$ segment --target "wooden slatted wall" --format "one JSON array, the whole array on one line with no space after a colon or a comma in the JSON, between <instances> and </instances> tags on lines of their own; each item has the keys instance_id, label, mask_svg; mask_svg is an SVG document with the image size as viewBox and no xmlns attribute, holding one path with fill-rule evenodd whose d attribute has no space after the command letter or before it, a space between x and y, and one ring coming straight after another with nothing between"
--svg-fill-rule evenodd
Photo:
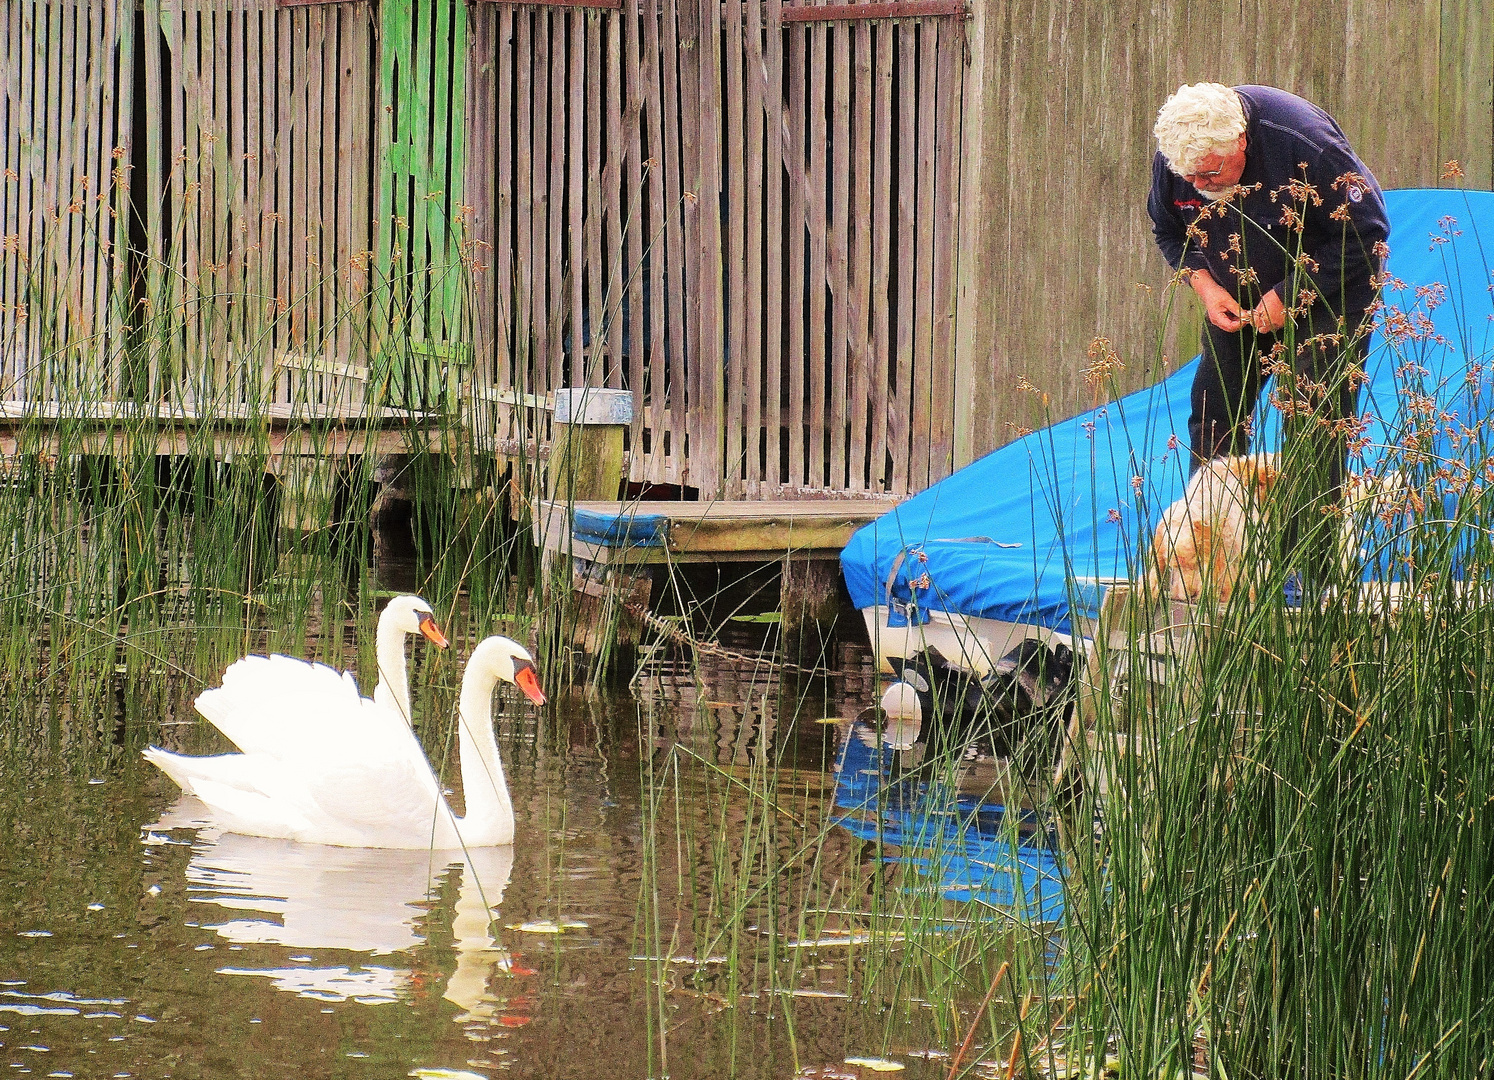
<instances>
[{"instance_id":1,"label":"wooden slatted wall","mask_svg":"<svg viewBox=\"0 0 1494 1080\"><path fill-rule=\"evenodd\" d=\"M139 207L149 245L145 292L157 323L181 342L179 362L170 349L149 352L150 397L181 395L185 400L319 400L348 394L357 384L310 373L285 359L313 355L337 361L363 360L367 347L372 248L373 111L377 98L374 5L367 1L280 8L271 0L142 0L144 81L148 100L161 105L143 133Z\"/></svg>"},{"instance_id":2,"label":"wooden slatted wall","mask_svg":"<svg viewBox=\"0 0 1494 1080\"><path fill-rule=\"evenodd\" d=\"M953 421L954 245L964 53L963 19L952 17L873 22L837 8L832 19L784 21L781 3L635 1L630 10L486 3L473 8L468 190L493 275L481 308L494 385L542 395L559 386L626 387L636 394L631 479L683 484L726 497L821 490L913 491L950 471Z\"/></svg>"},{"instance_id":3,"label":"wooden slatted wall","mask_svg":"<svg viewBox=\"0 0 1494 1080\"><path fill-rule=\"evenodd\" d=\"M719 285L713 272L699 273L701 256L715 249L717 226L696 202L704 171L711 174L709 140L700 142L700 101L711 69L698 63L698 7L669 0L644 0L633 10L591 6L476 4L471 10L468 195L478 248L487 267L478 314L480 377L497 387L542 396L562 386L629 388L636 398L630 479L658 483L685 483L713 472L715 371L685 362L689 355L720 355L715 343Z\"/></svg>"},{"instance_id":4,"label":"wooden slatted wall","mask_svg":"<svg viewBox=\"0 0 1494 1080\"><path fill-rule=\"evenodd\" d=\"M121 264L113 255L124 246L128 173L124 156L130 143L133 37L129 5L109 0L10 0L0 6L0 238L0 399L45 399L82 388L107 388L117 383L120 314L109 302Z\"/></svg>"}]
</instances>

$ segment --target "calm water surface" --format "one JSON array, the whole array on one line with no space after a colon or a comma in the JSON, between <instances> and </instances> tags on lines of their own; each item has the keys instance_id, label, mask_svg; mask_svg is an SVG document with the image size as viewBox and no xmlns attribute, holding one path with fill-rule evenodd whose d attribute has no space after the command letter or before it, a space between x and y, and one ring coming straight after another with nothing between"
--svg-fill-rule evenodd
<instances>
[{"instance_id":1,"label":"calm water surface","mask_svg":"<svg viewBox=\"0 0 1494 1080\"><path fill-rule=\"evenodd\" d=\"M732 659L652 663L628 686L591 694L562 689L541 712L503 698L498 727L518 819L516 844L451 863L419 853L323 848L223 834L138 754L152 740L191 753L221 752L226 744L189 707L198 685L162 670L76 702L17 687L8 706L31 736L9 749L0 776L0 1067L15 1075L94 1077L710 1077L858 1076L846 1056L892 1057L913 1077L942 1075L946 1063L920 1055L941 1045L917 1003L899 1010L868 998L852 975L865 959L832 938L849 927L824 914L857 899L824 886L870 872L873 846L838 828L817 845L814 882L797 871L743 901L754 914L728 927L705 897L743 887L777 865L747 842L760 818L748 789L771 765L779 816L816 826L833 811L835 750L852 716L872 702L876 685L867 656L844 645L831 660L843 676L784 684L769 666ZM765 981L754 941L775 934L823 939L825 949L780 950L793 964ZM446 689L416 708L449 720L459 666L443 658L434 680ZM424 727L427 746L444 746L439 720Z\"/></svg>"}]
</instances>

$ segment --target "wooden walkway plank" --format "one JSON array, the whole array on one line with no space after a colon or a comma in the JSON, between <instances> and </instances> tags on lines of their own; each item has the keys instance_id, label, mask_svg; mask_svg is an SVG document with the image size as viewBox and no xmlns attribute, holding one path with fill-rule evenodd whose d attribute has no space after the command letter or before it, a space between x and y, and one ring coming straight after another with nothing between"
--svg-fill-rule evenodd
<instances>
[{"instance_id":1,"label":"wooden walkway plank","mask_svg":"<svg viewBox=\"0 0 1494 1080\"><path fill-rule=\"evenodd\" d=\"M726 392L725 397L723 461L725 484L722 494L731 499L740 493L746 456L744 421L745 377L749 362L746 341L745 220L746 198L744 148L745 107L742 66L743 52L743 0L724 0L722 50L724 79L722 102L725 145L725 233L723 281L727 332L724 371Z\"/></svg>"},{"instance_id":2,"label":"wooden walkway plank","mask_svg":"<svg viewBox=\"0 0 1494 1080\"><path fill-rule=\"evenodd\" d=\"M853 389L850 379L848 349L851 339L849 244L852 231L850 192L851 172L854 166L851 139L851 83L853 72L852 27L844 23L832 24L832 62L833 158L829 166L832 204L826 245L832 303L831 326L830 380L827 389L829 420L829 469L827 487L840 488L848 486L847 435L849 397Z\"/></svg>"},{"instance_id":3,"label":"wooden walkway plank","mask_svg":"<svg viewBox=\"0 0 1494 1080\"><path fill-rule=\"evenodd\" d=\"M295 16L289 9L276 9L273 41L276 58L276 127L271 141L274 185L274 222L273 299L270 304L274 348L265 359L266 383L275 385L275 400L288 400L291 378L289 372L277 374L272 365L274 349L290 349L297 346L290 333L292 303L291 194L295 159L292 126L295 108L291 61L292 41L296 26ZM389 262L393 246L401 241L393 225L391 169L382 169L385 178L380 211L381 226L380 265L385 268L386 285L396 268ZM378 119L382 139L393 141L393 118L382 115ZM384 86L392 82L392 53L387 50L383 63L389 66L389 77ZM393 153L391 145L382 148L387 153Z\"/></svg>"}]
</instances>

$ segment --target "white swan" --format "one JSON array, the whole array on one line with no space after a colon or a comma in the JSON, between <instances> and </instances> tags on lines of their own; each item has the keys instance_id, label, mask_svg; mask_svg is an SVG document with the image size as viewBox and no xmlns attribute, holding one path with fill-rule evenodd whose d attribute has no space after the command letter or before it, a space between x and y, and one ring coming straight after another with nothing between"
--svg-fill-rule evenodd
<instances>
[{"instance_id":1,"label":"white swan","mask_svg":"<svg viewBox=\"0 0 1494 1080\"><path fill-rule=\"evenodd\" d=\"M419 633L442 651L450 645L437 625L430 605L418 596L402 595L391 599L379 617L375 638L378 679L373 694L373 701L381 706L394 709L410 724L412 716L405 646L405 636Z\"/></svg>"},{"instance_id":2,"label":"white swan","mask_svg":"<svg viewBox=\"0 0 1494 1080\"><path fill-rule=\"evenodd\" d=\"M144 756L212 808L216 821L227 831L339 846L450 850L511 844L513 836L513 812L492 723L492 691L499 680L516 684L536 705L545 703L531 655L515 641L494 635L479 643L469 659L459 695L459 748L466 815L455 817L413 731L397 713L360 697L351 676L326 681L310 664L290 661L274 684L275 706L246 719L230 716L240 699L227 688L238 662L225 675L225 686L200 694L195 706L221 730L237 729L254 748L241 754L198 759L149 747Z\"/></svg>"}]
</instances>

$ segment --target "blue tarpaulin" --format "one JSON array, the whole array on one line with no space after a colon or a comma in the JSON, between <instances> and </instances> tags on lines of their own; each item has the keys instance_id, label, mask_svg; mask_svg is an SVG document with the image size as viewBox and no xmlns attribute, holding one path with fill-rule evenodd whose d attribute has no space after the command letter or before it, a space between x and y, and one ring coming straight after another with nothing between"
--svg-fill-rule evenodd
<instances>
[{"instance_id":1,"label":"blue tarpaulin","mask_svg":"<svg viewBox=\"0 0 1494 1080\"><path fill-rule=\"evenodd\" d=\"M1099 594L1090 582L1131 577L1141 539L1149 536L1161 511L1182 494L1187 472L1187 419L1196 360L1150 387L1018 439L963 468L856 532L842 553L842 569L855 606L889 605L893 624L926 621L930 610L1069 630L1071 610L1096 616ZM1451 190L1404 190L1385 193L1392 225L1386 305L1406 315L1412 337L1389 344L1381 333L1372 341L1359 409L1370 414L1369 445L1353 468L1371 467L1396 429L1410 389L1435 399L1438 408L1468 424L1488 410L1494 393L1487 368L1494 365L1494 193ZM1279 414L1267 405L1269 384L1257 420L1254 450L1280 446ZM1035 364L1029 378L1040 385L1042 369Z\"/></svg>"}]
</instances>

